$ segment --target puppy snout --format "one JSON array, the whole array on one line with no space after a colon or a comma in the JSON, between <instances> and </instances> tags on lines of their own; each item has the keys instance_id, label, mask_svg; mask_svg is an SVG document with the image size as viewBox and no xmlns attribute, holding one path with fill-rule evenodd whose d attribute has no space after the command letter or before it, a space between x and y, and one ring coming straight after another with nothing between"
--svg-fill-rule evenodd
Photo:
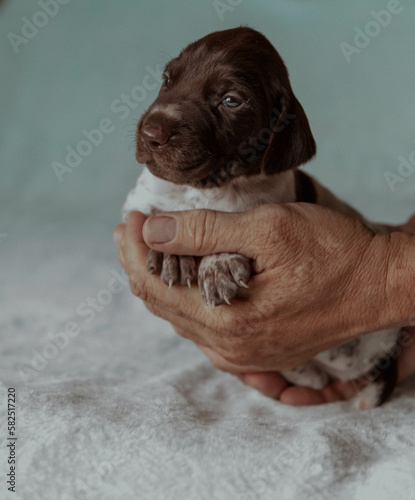
<instances>
[{"instance_id":1,"label":"puppy snout","mask_svg":"<svg viewBox=\"0 0 415 500\"><path fill-rule=\"evenodd\" d=\"M167 131L160 127L155 127L148 125L144 125L139 132L145 146L151 151L156 151L160 149L168 143L170 136Z\"/></svg>"}]
</instances>

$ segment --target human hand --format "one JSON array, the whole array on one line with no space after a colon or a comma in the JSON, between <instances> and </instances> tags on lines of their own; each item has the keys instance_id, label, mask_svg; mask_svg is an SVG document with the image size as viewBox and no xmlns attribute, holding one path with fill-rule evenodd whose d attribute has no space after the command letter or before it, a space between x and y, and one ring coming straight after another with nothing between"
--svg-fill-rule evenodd
<instances>
[{"instance_id":1,"label":"human hand","mask_svg":"<svg viewBox=\"0 0 415 500\"><path fill-rule=\"evenodd\" d=\"M351 399L362 387L362 386L369 381L364 379L342 382L338 380L334 381L321 390L314 390L309 388L287 384L283 377L277 372L255 372L236 375L245 384L259 391L265 395L270 397L279 399L283 403L296 406L315 405ZM405 328L403 334L401 344L398 348L399 359L398 360L398 373L397 382L400 383L415 373L415 328ZM387 226L391 232L397 230L414 234L415 232L415 214L405 224L398 226Z\"/></svg>"},{"instance_id":2,"label":"human hand","mask_svg":"<svg viewBox=\"0 0 415 500\"><path fill-rule=\"evenodd\" d=\"M259 391L267 396L280 399L282 403L298 406L311 405L315 405L351 399L362 387L366 382L364 378L359 381L350 381L346 382L334 381L321 390L315 390L308 388L297 386L287 384L283 377L277 372L256 372L237 375L240 380L245 384ZM399 383L415 373L415 328L406 328L404 332L406 345L401 346L398 362L398 374L397 381ZM389 231L399 230L409 233L415 233L415 214L403 225L394 227L389 225Z\"/></svg>"},{"instance_id":3,"label":"human hand","mask_svg":"<svg viewBox=\"0 0 415 500\"><path fill-rule=\"evenodd\" d=\"M143 214L131 213L127 227L120 225L114 231L120 246L120 261L129 275L133 292L144 300L151 311L171 322L179 334L196 342L218 368L235 373L244 373L245 382L266 394L292 404L302 400L305 405L311 396L300 392L305 388L288 387L283 378L272 372L297 366L322 350L341 344L362 333L392 326L390 317L383 314L388 297L378 291L385 290L388 269L385 265L392 251L386 238L376 235L354 219L322 207L300 204L264 206L250 212L230 214L207 211L176 212L162 215L173 215L176 225L176 236L171 243L155 244L154 240L160 240L160 215L153 217L146 223ZM148 250L145 241L156 250L176 254L204 255L224 251L238 252L254 259L256 274L251 278L249 291L230 307L223 306L213 311L204 306L196 289L177 288L173 294L156 276L147 277L145 260ZM335 386L334 396L326 392L319 396L330 400L338 394L347 396L347 387ZM148 224L155 221L158 225L156 232ZM371 295L376 295L372 305L367 303Z\"/></svg>"}]
</instances>

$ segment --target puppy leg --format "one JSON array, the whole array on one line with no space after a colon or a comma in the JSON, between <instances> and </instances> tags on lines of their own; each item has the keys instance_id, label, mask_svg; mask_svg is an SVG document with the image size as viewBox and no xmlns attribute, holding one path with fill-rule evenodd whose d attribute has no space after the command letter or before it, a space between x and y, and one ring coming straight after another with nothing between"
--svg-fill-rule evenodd
<instances>
[{"instance_id":1,"label":"puppy leg","mask_svg":"<svg viewBox=\"0 0 415 500\"><path fill-rule=\"evenodd\" d=\"M221 253L214 255L203 257L200 264L198 275L198 282L201 293L204 300L213 307L225 303L230 304L230 302L236 295L241 287L248 288L247 284L251 274L251 262L247 257L237 254Z\"/></svg>"},{"instance_id":2,"label":"puppy leg","mask_svg":"<svg viewBox=\"0 0 415 500\"><path fill-rule=\"evenodd\" d=\"M192 283L196 281L197 271L197 266L195 258L188 256L176 256L168 254L164 254L151 249L150 250L147 259L147 269L150 274L160 274L163 282L170 287L178 283L182 285L190 287Z\"/></svg>"},{"instance_id":3,"label":"puppy leg","mask_svg":"<svg viewBox=\"0 0 415 500\"><path fill-rule=\"evenodd\" d=\"M379 406L389 398L395 388L397 376L397 347L399 342L400 330L392 329L372 333L357 338L345 344L319 353L314 359L334 378L345 382L350 380L355 388L356 394L352 403L355 409L364 410Z\"/></svg>"},{"instance_id":4,"label":"puppy leg","mask_svg":"<svg viewBox=\"0 0 415 500\"><path fill-rule=\"evenodd\" d=\"M311 360L291 370L280 372L287 381L299 386L308 387L317 390L324 388L329 382L329 378L328 374L314 364Z\"/></svg>"},{"instance_id":5,"label":"puppy leg","mask_svg":"<svg viewBox=\"0 0 415 500\"><path fill-rule=\"evenodd\" d=\"M371 383L360 390L352 400L353 407L358 410L366 410L374 408L381 405L390 398L396 386L398 373L397 368L397 346L391 353L383 356L373 368L366 374L362 377L363 381L371 381Z\"/></svg>"}]
</instances>

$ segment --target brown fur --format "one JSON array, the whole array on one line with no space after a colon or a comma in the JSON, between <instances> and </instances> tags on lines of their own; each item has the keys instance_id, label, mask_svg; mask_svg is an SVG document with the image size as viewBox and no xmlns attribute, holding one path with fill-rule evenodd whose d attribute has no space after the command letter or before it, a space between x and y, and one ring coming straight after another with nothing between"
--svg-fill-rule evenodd
<instances>
[{"instance_id":1,"label":"brown fur","mask_svg":"<svg viewBox=\"0 0 415 500\"><path fill-rule=\"evenodd\" d=\"M200 188L223 184L232 178L242 175L248 176L263 172L269 175L295 168L311 159L317 150L304 110L294 95L289 80L287 69L277 51L263 35L249 28L243 27L210 34L186 47L179 56L168 63L165 69L165 81L157 98L140 120L137 127L136 156L138 161L145 164L154 175L177 184L185 184ZM222 105L223 99L229 95L239 100L242 105L234 108ZM165 109L169 104L174 111L166 117Z\"/></svg>"}]
</instances>

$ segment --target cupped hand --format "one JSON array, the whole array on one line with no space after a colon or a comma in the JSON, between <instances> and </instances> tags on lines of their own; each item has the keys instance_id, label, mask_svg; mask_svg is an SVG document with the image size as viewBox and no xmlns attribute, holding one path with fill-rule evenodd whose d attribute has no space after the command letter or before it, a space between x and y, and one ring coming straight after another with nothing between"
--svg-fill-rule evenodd
<instances>
[{"instance_id":1,"label":"cupped hand","mask_svg":"<svg viewBox=\"0 0 415 500\"><path fill-rule=\"evenodd\" d=\"M390 316L384 313L388 299L386 282L389 269L385 265L392 254L387 239L375 235L358 221L323 207L301 204L267 206L241 213L223 213L204 210L166 213L148 218L137 212L131 213L127 225L119 225L114 231L114 236L119 245L119 259L129 276L132 292L142 299L153 313L171 322L177 333L194 341L218 368L239 375L244 382L265 394L290 404L312 404L350 398L357 384L335 382L321 391L289 386L277 372L297 366L321 351L343 343L362 333L392 326ZM176 286L170 291L157 276L148 276L145 263L149 246L162 252L180 255L206 255L222 252L237 252L253 259L255 273L249 282L249 289L231 306L222 306L214 310L204 305L196 286L189 289ZM372 303L368 303L370 296L376 296Z\"/></svg>"}]
</instances>

